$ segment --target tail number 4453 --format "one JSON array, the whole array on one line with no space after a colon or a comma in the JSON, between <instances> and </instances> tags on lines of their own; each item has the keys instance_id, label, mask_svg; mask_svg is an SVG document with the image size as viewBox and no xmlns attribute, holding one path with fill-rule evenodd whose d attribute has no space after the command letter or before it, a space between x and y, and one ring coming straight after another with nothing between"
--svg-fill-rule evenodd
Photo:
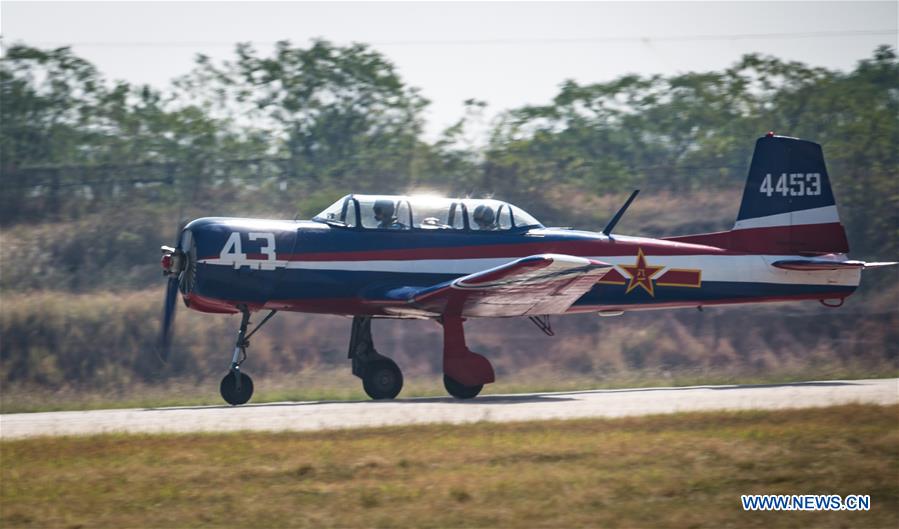
<instances>
[{"instance_id":1,"label":"tail number 4453","mask_svg":"<svg viewBox=\"0 0 899 529\"><path fill-rule=\"evenodd\" d=\"M775 184L773 176L769 172L765 177L759 189L759 191L769 197L776 194L783 196L817 196L821 195L821 175L818 173L783 173L778 177Z\"/></svg>"},{"instance_id":2,"label":"tail number 4453","mask_svg":"<svg viewBox=\"0 0 899 529\"><path fill-rule=\"evenodd\" d=\"M249 242L261 241L259 253L251 258L243 252L240 232L232 232L221 251L219 256L220 262L232 264L236 270L246 265L252 269L273 270L286 265L286 261L277 261L275 251L275 237L273 233L251 232L247 234Z\"/></svg>"}]
</instances>

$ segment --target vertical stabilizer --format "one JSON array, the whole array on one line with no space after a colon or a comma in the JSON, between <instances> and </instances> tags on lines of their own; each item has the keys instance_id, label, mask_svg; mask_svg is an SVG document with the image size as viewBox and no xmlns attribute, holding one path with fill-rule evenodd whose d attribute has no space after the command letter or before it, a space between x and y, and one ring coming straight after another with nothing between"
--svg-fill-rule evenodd
<instances>
[{"instance_id":1,"label":"vertical stabilizer","mask_svg":"<svg viewBox=\"0 0 899 529\"><path fill-rule=\"evenodd\" d=\"M843 227L840 222L821 147L813 142L770 134L757 141L740 209L734 230L748 230L772 245L772 250L788 250L783 253L848 253L848 244Z\"/></svg>"},{"instance_id":2,"label":"vertical stabilizer","mask_svg":"<svg viewBox=\"0 0 899 529\"><path fill-rule=\"evenodd\" d=\"M770 134L757 140L738 216L733 228L730 232L669 238L678 241L713 245L739 251L770 254L816 254L847 253L849 249L845 231L840 222L821 147L818 143Z\"/></svg>"}]
</instances>

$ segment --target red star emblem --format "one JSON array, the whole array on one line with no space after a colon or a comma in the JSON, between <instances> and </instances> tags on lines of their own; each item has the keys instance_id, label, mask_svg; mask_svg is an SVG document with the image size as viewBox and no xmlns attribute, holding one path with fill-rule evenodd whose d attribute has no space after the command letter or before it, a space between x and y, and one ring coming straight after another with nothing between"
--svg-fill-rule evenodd
<instances>
[{"instance_id":1,"label":"red star emblem","mask_svg":"<svg viewBox=\"0 0 899 529\"><path fill-rule=\"evenodd\" d=\"M638 252L636 265L619 265L630 277L626 292L629 293L638 286L642 287L644 290L654 297L654 289L652 279L665 266L647 266L641 247Z\"/></svg>"}]
</instances>

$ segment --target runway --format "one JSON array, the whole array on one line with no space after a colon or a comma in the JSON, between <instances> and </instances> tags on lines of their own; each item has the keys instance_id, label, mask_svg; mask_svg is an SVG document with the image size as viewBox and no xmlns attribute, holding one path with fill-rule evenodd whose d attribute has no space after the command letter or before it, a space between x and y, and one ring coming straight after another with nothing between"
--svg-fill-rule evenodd
<instances>
[{"instance_id":1,"label":"runway","mask_svg":"<svg viewBox=\"0 0 899 529\"><path fill-rule=\"evenodd\" d=\"M854 403L867 403L883 405L899 404L899 379L817 381L763 385L735 385L644 388L484 396L462 402L451 398L413 398L390 401L358 401L282 402L239 406L215 406L9 414L0 415L0 437L4 440L39 436L84 435L107 433L173 433L251 431L304 431L435 423L469 423L483 421L503 422L532 420L616 417L712 410L768 410L827 406Z\"/></svg>"}]
</instances>

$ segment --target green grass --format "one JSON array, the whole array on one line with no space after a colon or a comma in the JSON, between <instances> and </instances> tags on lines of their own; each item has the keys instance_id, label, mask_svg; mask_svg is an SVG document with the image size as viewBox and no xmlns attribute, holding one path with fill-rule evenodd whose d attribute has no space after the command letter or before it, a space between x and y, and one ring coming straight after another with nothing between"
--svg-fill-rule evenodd
<instances>
[{"instance_id":1,"label":"green grass","mask_svg":"<svg viewBox=\"0 0 899 529\"><path fill-rule=\"evenodd\" d=\"M61 387L53 392L45 388L6 384L0 394L0 413L11 413L126 408L150 408L176 406L219 405L223 402L218 392L219 378L175 382L155 385L137 385L108 388ZM481 395L515 393L570 391L643 387L737 384L767 384L796 382L800 381L899 377L899 371L883 370L829 370L820 371L780 372L753 375L699 372L684 372L664 375L644 372L601 378L594 376L560 373L508 373L495 383L486 385ZM360 380L350 374L348 369L315 369L280 377L254 377L255 392L251 402L258 403L289 401L318 401L325 400L348 401L369 399L362 389ZM446 396L440 374L407 375L400 398Z\"/></svg>"},{"instance_id":2,"label":"green grass","mask_svg":"<svg viewBox=\"0 0 899 529\"><path fill-rule=\"evenodd\" d=\"M899 407L853 406L788 411L698 413L622 419L402 427L304 433L248 433L204 435L113 435L0 442L3 458L0 491L0 525L4 527L624 527L898 527L899 512ZM871 494L870 512L743 512L739 495L750 494Z\"/></svg>"}]
</instances>

